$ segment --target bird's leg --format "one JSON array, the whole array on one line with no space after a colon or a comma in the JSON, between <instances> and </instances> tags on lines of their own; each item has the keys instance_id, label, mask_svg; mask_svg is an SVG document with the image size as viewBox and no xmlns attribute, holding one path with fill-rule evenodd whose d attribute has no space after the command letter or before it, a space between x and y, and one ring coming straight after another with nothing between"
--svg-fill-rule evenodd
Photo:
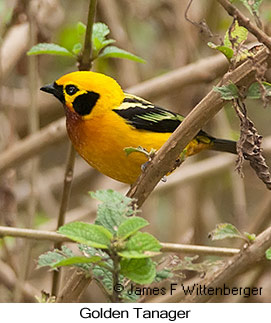
<instances>
[{"instance_id":1,"label":"bird's leg","mask_svg":"<svg viewBox=\"0 0 271 323\"><path fill-rule=\"evenodd\" d=\"M151 160L154 158L156 151L156 150L152 148L149 153L145 148L140 147L138 147L142 149L141 150L140 152L144 153L148 159L148 161L141 165L141 169L143 173L146 169Z\"/></svg>"}]
</instances>

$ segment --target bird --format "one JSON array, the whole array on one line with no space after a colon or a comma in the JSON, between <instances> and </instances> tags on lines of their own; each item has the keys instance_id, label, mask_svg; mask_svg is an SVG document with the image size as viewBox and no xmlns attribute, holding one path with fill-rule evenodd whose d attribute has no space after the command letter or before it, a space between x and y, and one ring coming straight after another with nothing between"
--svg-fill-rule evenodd
<instances>
[{"instance_id":1,"label":"bird","mask_svg":"<svg viewBox=\"0 0 271 323\"><path fill-rule=\"evenodd\" d=\"M39 90L52 94L63 104L66 117L66 126L69 137L79 155L100 172L120 182L133 184L142 172L142 166L148 162L148 156L138 151L132 153L128 155L125 150L129 147L141 147L147 152L156 151L166 142L174 131L185 118L181 115L155 105L147 100L131 94L125 93L115 79L101 73L90 71L76 71L64 75L55 81L40 88ZM236 154L236 142L231 140L214 138L201 129L194 138L184 149L185 157L191 156L203 150L208 149Z\"/></svg>"}]
</instances>

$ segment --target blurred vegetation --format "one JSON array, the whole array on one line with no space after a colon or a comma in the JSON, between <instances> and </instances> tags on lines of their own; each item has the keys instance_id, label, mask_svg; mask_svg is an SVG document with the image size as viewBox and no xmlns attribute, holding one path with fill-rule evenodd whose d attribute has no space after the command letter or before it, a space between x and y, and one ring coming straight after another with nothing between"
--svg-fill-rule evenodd
<instances>
[{"instance_id":1,"label":"blurred vegetation","mask_svg":"<svg viewBox=\"0 0 271 323\"><path fill-rule=\"evenodd\" d=\"M223 37L232 20L214 0L194 1L188 13L190 19L197 22L205 19L215 38L209 39L200 33L196 26L188 22L184 16L188 0L99 0L95 21L107 23L111 31L109 38L116 38L118 46L133 53L146 60L146 64L112 58L95 62L94 69L114 77L124 89L217 53L207 46L208 40L217 43ZM23 33L19 33L17 28L33 20L36 42L54 42L70 49L77 40L77 22L86 20L88 1L82 0L46 0L38 1L0 0L0 43L3 49L6 39L11 37L10 56L0 50L0 150L3 151L28 134L29 124L28 109L31 99L36 96L40 128L63 116L62 106L38 91L38 87L53 81L66 73L76 70L74 59L66 57L41 56L37 58L37 77L36 92L30 91L29 64L30 58L26 54L32 45L29 28ZM160 183L142 208L142 215L151 223L147 230L162 242L169 242L236 247L240 245L235 241L210 242L207 235L219 223L230 222L240 230L257 234L270 224L271 202L270 193L249 167L244 168L245 178L241 179L232 165L209 175L202 174L195 179L163 189L176 174L182 174L186 168L214 155L214 152L205 152L186 161L184 165L168 178L168 183ZM39 167L35 182L34 194L36 202L34 228L55 230L61 194L68 139L39 153ZM0 220L2 225L25 227L29 214L29 199L31 195L30 175L32 168L27 162L14 169L8 170L0 180ZM79 156L76 161L75 172L67 220L94 221L97 204L87 196L87 191L111 188L124 193L129 187L112 180L92 169ZM26 244L22 239L1 239L0 259L3 273L0 269L0 302L12 302L19 291L3 280L10 267L16 275L14 279L20 279L21 252ZM199 102L218 81L187 85L175 91L168 90L168 95L152 99L156 104L185 115ZM36 269L38 256L52 246L47 242L33 242L26 280L37 290L50 290L51 276L46 269ZM210 133L221 137L237 139L239 132L239 121L229 103L204 129ZM265 286L262 298L252 297L244 299L216 297L214 301L232 301L263 302L270 301L270 269L259 271L259 267L251 269L244 277L237 277L232 284L239 285L245 282L257 286ZM270 107L263 109L260 101L250 100L248 104L248 111L258 130L265 137L270 136ZM260 11L266 31L270 33L271 1L265 0ZM95 302L106 301L97 287L92 286L85 293L82 301ZM24 294L19 300L34 301ZM270 166L270 149L265 155ZM271 75L269 70L266 77L270 83ZM248 43L256 41L249 35ZM18 39L23 38L24 46ZM187 278L196 274L188 273ZM249 14L243 6L242 11ZM7 64L8 70L4 72Z\"/></svg>"}]
</instances>

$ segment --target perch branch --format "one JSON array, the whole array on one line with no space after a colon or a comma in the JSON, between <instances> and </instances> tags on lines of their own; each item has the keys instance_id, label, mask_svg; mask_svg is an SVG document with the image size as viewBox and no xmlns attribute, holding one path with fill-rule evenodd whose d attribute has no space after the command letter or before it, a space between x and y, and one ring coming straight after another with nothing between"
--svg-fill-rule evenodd
<instances>
[{"instance_id":1,"label":"perch branch","mask_svg":"<svg viewBox=\"0 0 271 323\"><path fill-rule=\"evenodd\" d=\"M200 130L206 122L213 118L214 116L226 103L221 97L220 94L212 90L189 114L174 132L169 139L159 150L153 159L148 165L136 182L131 188L127 194L127 196L135 198L139 207L141 206L161 179L164 176L173 169L180 153ZM252 82L255 72L254 65L256 60L260 64L267 61L268 55L266 49L262 49L255 55L254 60L248 60L231 72L226 74L222 82L223 85L228 84L231 82L238 85L248 85Z\"/></svg>"}]
</instances>

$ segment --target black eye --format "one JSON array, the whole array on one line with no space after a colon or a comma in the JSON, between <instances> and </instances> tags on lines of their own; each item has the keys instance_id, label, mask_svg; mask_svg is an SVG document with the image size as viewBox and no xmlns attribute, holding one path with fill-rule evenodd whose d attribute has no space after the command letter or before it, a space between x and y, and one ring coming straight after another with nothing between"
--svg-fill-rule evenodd
<instances>
[{"instance_id":1,"label":"black eye","mask_svg":"<svg viewBox=\"0 0 271 323\"><path fill-rule=\"evenodd\" d=\"M65 90L68 95L72 95L76 93L78 90L78 89L76 86L72 85L67 85L65 88Z\"/></svg>"}]
</instances>

